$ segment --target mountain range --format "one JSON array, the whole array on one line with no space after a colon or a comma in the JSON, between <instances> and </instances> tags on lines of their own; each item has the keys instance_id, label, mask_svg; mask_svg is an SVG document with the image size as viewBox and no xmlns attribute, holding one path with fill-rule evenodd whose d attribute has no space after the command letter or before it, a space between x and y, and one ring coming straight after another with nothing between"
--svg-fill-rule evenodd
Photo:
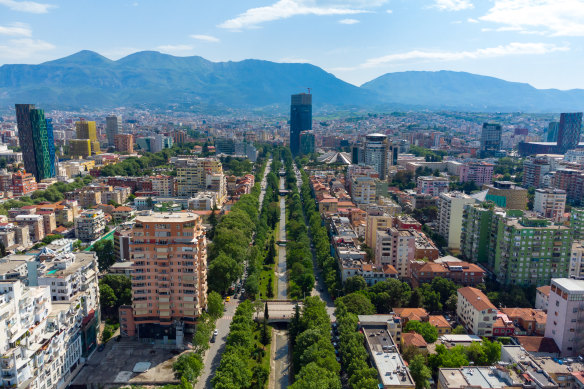
<instances>
[{"instance_id":1,"label":"mountain range","mask_svg":"<svg viewBox=\"0 0 584 389\"><path fill-rule=\"evenodd\" d=\"M573 90L537 89L528 84L511 82L495 78L468 73L447 71L429 72L420 71L388 73L364 84L360 87L345 82L316 66L303 63L278 63L252 59L236 62L212 62L198 56L177 57L152 51L137 52L115 61L94 52L85 50L64 58L35 65L14 64L0 66L0 106L6 107L18 103L33 103L45 108L106 108L128 106L178 107L191 110L224 109L255 109L268 107L284 110L288 109L291 94L311 90L316 110L324 108L366 108L370 111L392 109L425 109L442 110L552 112L584 109L584 90Z\"/></svg>"}]
</instances>

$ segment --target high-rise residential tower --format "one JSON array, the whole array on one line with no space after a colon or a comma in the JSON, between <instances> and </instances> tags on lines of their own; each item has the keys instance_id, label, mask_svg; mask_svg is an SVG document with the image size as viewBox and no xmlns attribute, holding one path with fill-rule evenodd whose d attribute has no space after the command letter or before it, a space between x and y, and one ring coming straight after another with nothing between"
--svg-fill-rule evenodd
<instances>
[{"instance_id":1,"label":"high-rise residential tower","mask_svg":"<svg viewBox=\"0 0 584 389\"><path fill-rule=\"evenodd\" d=\"M290 148L293 155L298 155L300 152L300 133L303 131L308 131L312 130L312 94L300 93L302 94L295 94L291 96L290 132Z\"/></svg>"},{"instance_id":2,"label":"high-rise residential tower","mask_svg":"<svg viewBox=\"0 0 584 389\"><path fill-rule=\"evenodd\" d=\"M496 124L484 123L482 129L480 143L480 147L481 155L485 156L494 155L494 153L499 151L501 148L502 128L500 124Z\"/></svg>"},{"instance_id":3,"label":"high-rise residential tower","mask_svg":"<svg viewBox=\"0 0 584 389\"><path fill-rule=\"evenodd\" d=\"M122 117L119 115L111 115L106 117L106 133L109 146L115 146L115 135L122 133Z\"/></svg>"},{"instance_id":4,"label":"high-rise residential tower","mask_svg":"<svg viewBox=\"0 0 584 389\"><path fill-rule=\"evenodd\" d=\"M175 339L177 344L182 344L184 330L194 326L196 318L206 309L207 281L207 254L205 233L199 216L191 213L156 213L137 216L132 232L132 240L130 246L130 255L133 262L132 283L132 306L121 310L122 317L126 316L122 332L129 336L151 339Z\"/></svg>"},{"instance_id":5,"label":"high-rise residential tower","mask_svg":"<svg viewBox=\"0 0 584 389\"><path fill-rule=\"evenodd\" d=\"M378 172L380 180L385 180L387 172L388 154L388 144L387 135L376 133L374 134L370 134L366 136L366 140L364 146L364 161L365 165L371 166Z\"/></svg>"},{"instance_id":6,"label":"high-rise residential tower","mask_svg":"<svg viewBox=\"0 0 584 389\"><path fill-rule=\"evenodd\" d=\"M30 104L16 104L16 113L20 144L22 149L24 162L26 171L34 175L37 181L55 176L55 158L52 121L46 119L42 109L35 109L35 106Z\"/></svg>"},{"instance_id":7,"label":"high-rise residential tower","mask_svg":"<svg viewBox=\"0 0 584 389\"><path fill-rule=\"evenodd\" d=\"M561 113L557 139L558 147L560 152L564 153L568 150L576 148L580 140L580 136L582 127L582 112L575 113Z\"/></svg>"}]
</instances>

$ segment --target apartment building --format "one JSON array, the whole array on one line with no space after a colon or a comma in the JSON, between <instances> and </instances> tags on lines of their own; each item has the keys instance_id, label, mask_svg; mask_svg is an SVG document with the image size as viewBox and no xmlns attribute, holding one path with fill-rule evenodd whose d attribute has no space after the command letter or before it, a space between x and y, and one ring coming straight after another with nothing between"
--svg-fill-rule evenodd
<instances>
[{"instance_id":1,"label":"apartment building","mask_svg":"<svg viewBox=\"0 0 584 389\"><path fill-rule=\"evenodd\" d=\"M18 226L27 226L29 230L30 240L33 242L37 242L41 240L45 237L46 233L45 233L43 216L41 215L31 214L33 215L19 215L14 218L15 221Z\"/></svg>"},{"instance_id":2,"label":"apartment building","mask_svg":"<svg viewBox=\"0 0 584 389\"><path fill-rule=\"evenodd\" d=\"M570 214L570 227L572 231L575 240L579 240L584 239L584 208L580 208L572 207Z\"/></svg>"},{"instance_id":3,"label":"apartment building","mask_svg":"<svg viewBox=\"0 0 584 389\"><path fill-rule=\"evenodd\" d=\"M476 335L489 337L493 336L493 326L497 319L497 309L483 292L473 287L464 287L457 290L457 307L456 311L459 319L466 329Z\"/></svg>"},{"instance_id":4,"label":"apartment building","mask_svg":"<svg viewBox=\"0 0 584 389\"><path fill-rule=\"evenodd\" d=\"M425 194L429 194L433 196L437 196L441 193L449 191L449 182L448 178L444 177L425 176L421 176L417 178L417 193Z\"/></svg>"},{"instance_id":5,"label":"apartment building","mask_svg":"<svg viewBox=\"0 0 584 389\"><path fill-rule=\"evenodd\" d=\"M180 158L176 160L177 174L177 184L178 196L183 197L193 197L197 192L204 191L217 191L220 204L223 204L226 196L226 182L221 163L218 159L212 158Z\"/></svg>"},{"instance_id":6,"label":"apartment building","mask_svg":"<svg viewBox=\"0 0 584 389\"><path fill-rule=\"evenodd\" d=\"M114 142L116 150L120 152L126 152L130 154L134 154L134 138L132 134L116 134L114 137Z\"/></svg>"},{"instance_id":7,"label":"apartment building","mask_svg":"<svg viewBox=\"0 0 584 389\"><path fill-rule=\"evenodd\" d=\"M365 176L357 176L353 177L351 187L351 193L352 199L355 203L359 205L366 204L374 204L376 199L376 184L375 179Z\"/></svg>"},{"instance_id":8,"label":"apartment building","mask_svg":"<svg viewBox=\"0 0 584 389\"><path fill-rule=\"evenodd\" d=\"M130 253L133 264L132 290L133 298L133 306L120 309L122 335L150 339L166 342L173 341L182 345L185 330L192 330L196 319L206 307L207 282L206 278L207 266L205 233L199 216L191 213L156 213L144 212L137 216L132 232L132 240L130 246Z\"/></svg>"},{"instance_id":9,"label":"apartment building","mask_svg":"<svg viewBox=\"0 0 584 389\"><path fill-rule=\"evenodd\" d=\"M377 232L386 230L392 227L393 222L393 218L391 215L380 212L375 212L377 213L367 215L366 222L365 242L368 247L375 248L377 240Z\"/></svg>"},{"instance_id":10,"label":"apartment building","mask_svg":"<svg viewBox=\"0 0 584 389\"><path fill-rule=\"evenodd\" d=\"M579 278L584 277L584 241L578 240L573 242L572 246L570 262L569 269L569 278Z\"/></svg>"},{"instance_id":11,"label":"apartment building","mask_svg":"<svg viewBox=\"0 0 584 389\"><path fill-rule=\"evenodd\" d=\"M413 287L417 287L424 283L431 283L433 279L439 277L449 279L459 285L468 286L476 286L484 281L485 271L477 265L462 261L446 261L442 262L410 261L410 279Z\"/></svg>"},{"instance_id":12,"label":"apartment building","mask_svg":"<svg viewBox=\"0 0 584 389\"><path fill-rule=\"evenodd\" d=\"M564 215L566 203L566 190L548 188L544 189L540 188L535 190L534 205L533 210L540 215L558 222L562 221L564 219Z\"/></svg>"},{"instance_id":13,"label":"apartment building","mask_svg":"<svg viewBox=\"0 0 584 389\"><path fill-rule=\"evenodd\" d=\"M471 162L460 165L459 178L460 182L473 182L479 186L492 183L493 173L494 169L494 165L489 163L483 162Z\"/></svg>"},{"instance_id":14,"label":"apartment building","mask_svg":"<svg viewBox=\"0 0 584 389\"><path fill-rule=\"evenodd\" d=\"M551 280L551 286L549 298L545 336L553 339L560 350L562 356L570 356L581 355L584 351L584 280L578 280L566 278L556 278Z\"/></svg>"},{"instance_id":15,"label":"apartment building","mask_svg":"<svg viewBox=\"0 0 584 389\"><path fill-rule=\"evenodd\" d=\"M171 197L176 195L175 181L174 177L162 175L159 175L150 177L152 184L152 191L154 195L159 196Z\"/></svg>"},{"instance_id":16,"label":"apartment building","mask_svg":"<svg viewBox=\"0 0 584 389\"><path fill-rule=\"evenodd\" d=\"M376 265L391 265L396 269L401 279L409 276L409 264L414 259L415 253L415 236L413 232L408 230L399 230L396 228L392 227L385 231L378 231L375 252L375 261Z\"/></svg>"},{"instance_id":17,"label":"apartment building","mask_svg":"<svg viewBox=\"0 0 584 389\"><path fill-rule=\"evenodd\" d=\"M100 237L104 232L106 225L105 214L100 210L88 210L81 213L75 221L75 236L82 241L91 241Z\"/></svg>"},{"instance_id":18,"label":"apartment building","mask_svg":"<svg viewBox=\"0 0 584 389\"><path fill-rule=\"evenodd\" d=\"M0 346L2 375L1 379L3 387L25 387L33 389L55 389L65 387L78 371L84 360L96 347L96 338L99 319L99 297L97 277L97 259L94 253L84 253L46 256L42 262L32 256L26 267L34 270L26 274L26 281L22 277L0 282L0 311L5 319L0 324ZM58 289L68 289L68 293L59 293ZM37 284L40 279L43 285Z\"/></svg>"},{"instance_id":19,"label":"apartment building","mask_svg":"<svg viewBox=\"0 0 584 389\"><path fill-rule=\"evenodd\" d=\"M523 179L522 183L523 187L528 188L539 188L543 187L544 176L549 173L552 169L550 162L547 158L537 157L529 157L524 161L523 168Z\"/></svg>"},{"instance_id":20,"label":"apartment building","mask_svg":"<svg viewBox=\"0 0 584 389\"><path fill-rule=\"evenodd\" d=\"M37 183L33 174L27 173L24 171L20 171L13 174L12 177L12 182L10 190L12 190L14 197L19 197L27 195L37 190Z\"/></svg>"},{"instance_id":21,"label":"apartment building","mask_svg":"<svg viewBox=\"0 0 584 389\"><path fill-rule=\"evenodd\" d=\"M438 233L446 239L448 243L448 248L453 249L460 249L462 223L464 206L475 202L475 199L465 193L459 192L446 192L440 194L438 197L438 218L437 222L438 226Z\"/></svg>"},{"instance_id":22,"label":"apartment building","mask_svg":"<svg viewBox=\"0 0 584 389\"><path fill-rule=\"evenodd\" d=\"M480 262L491 270L499 282L507 285L511 284L526 285L548 285L552 277L566 277L569 273L570 258L572 249L572 236L569 228L563 225L555 225L547 219L543 219L531 213L515 210L504 210L488 204L478 205L466 205L463 217L463 226L461 238L461 250L467 259L473 262Z\"/></svg>"}]
</instances>

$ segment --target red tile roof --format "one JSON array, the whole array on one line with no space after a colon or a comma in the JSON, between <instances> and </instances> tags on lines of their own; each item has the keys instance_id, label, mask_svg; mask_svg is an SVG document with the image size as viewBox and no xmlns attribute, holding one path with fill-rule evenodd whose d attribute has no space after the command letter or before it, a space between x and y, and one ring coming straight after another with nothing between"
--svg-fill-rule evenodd
<instances>
[{"instance_id":1,"label":"red tile roof","mask_svg":"<svg viewBox=\"0 0 584 389\"><path fill-rule=\"evenodd\" d=\"M551 338L547 338L539 336L516 336L517 340L524 349L528 352L551 353L555 353L559 354L560 351L554 340Z\"/></svg>"},{"instance_id":2,"label":"red tile roof","mask_svg":"<svg viewBox=\"0 0 584 389\"><path fill-rule=\"evenodd\" d=\"M458 288L458 293L462 295L474 308L480 311L491 309L496 310L496 308L490 301L486 295L478 289L471 287L464 287L459 289Z\"/></svg>"},{"instance_id":3,"label":"red tile roof","mask_svg":"<svg viewBox=\"0 0 584 389\"><path fill-rule=\"evenodd\" d=\"M404 347L413 346L419 348L423 348L427 347L427 343L421 335L415 332L409 332L407 333L403 333L402 336L402 342L404 346Z\"/></svg>"}]
</instances>

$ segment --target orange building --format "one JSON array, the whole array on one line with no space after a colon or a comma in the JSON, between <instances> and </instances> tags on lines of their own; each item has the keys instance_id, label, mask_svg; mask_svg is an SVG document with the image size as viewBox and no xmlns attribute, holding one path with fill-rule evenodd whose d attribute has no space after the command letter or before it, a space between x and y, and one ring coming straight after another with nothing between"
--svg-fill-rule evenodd
<instances>
[{"instance_id":1,"label":"orange building","mask_svg":"<svg viewBox=\"0 0 584 389\"><path fill-rule=\"evenodd\" d=\"M134 138L132 134L116 134L114 140L114 144L117 151L122 152L126 152L130 154L134 154Z\"/></svg>"},{"instance_id":2,"label":"orange building","mask_svg":"<svg viewBox=\"0 0 584 389\"><path fill-rule=\"evenodd\" d=\"M37 190L37 183L33 175L24 171L20 171L12 175L12 189L14 197L18 197L26 195L33 192Z\"/></svg>"},{"instance_id":3,"label":"orange building","mask_svg":"<svg viewBox=\"0 0 584 389\"><path fill-rule=\"evenodd\" d=\"M176 344L182 344L185 331L192 329L196 319L206 307L207 284L206 280L207 274L206 239L200 217L193 213L146 213L137 217L131 234L130 257L133 262L132 271L132 311L128 312L128 307L123 307L120 311L123 335L157 341L176 340Z\"/></svg>"}]
</instances>

